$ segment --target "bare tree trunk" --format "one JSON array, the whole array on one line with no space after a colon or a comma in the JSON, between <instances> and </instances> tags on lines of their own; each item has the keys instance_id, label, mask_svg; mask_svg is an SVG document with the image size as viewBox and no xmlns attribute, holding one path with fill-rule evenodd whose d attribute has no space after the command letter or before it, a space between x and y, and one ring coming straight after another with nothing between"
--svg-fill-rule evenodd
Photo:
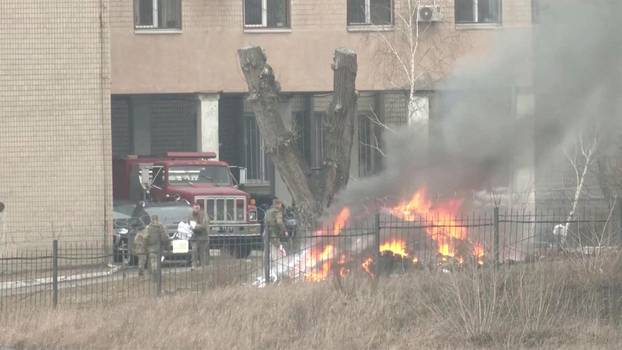
<instances>
[{"instance_id":1,"label":"bare tree trunk","mask_svg":"<svg viewBox=\"0 0 622 350\"><path fill-rule=\"evenodd\" d=\"M356 54L348 49L336 49L333 66L334 74L334 96L324 124L324 152L325 160L319 173L314 174L297 148L296 135L287 129L279 112L279 99L280 87L262 49L258 47L248 47L238 50L242 70L249 88L249 100L257 119L258 127L266 148L266 152L274 163L302 214L303 224L308 227L315 225L325 209L331 204L335 194L347 185L349 175L351 147L353 142L354 120L356 102L355 83L357 67Z\"/></svg>"}]
</instances>

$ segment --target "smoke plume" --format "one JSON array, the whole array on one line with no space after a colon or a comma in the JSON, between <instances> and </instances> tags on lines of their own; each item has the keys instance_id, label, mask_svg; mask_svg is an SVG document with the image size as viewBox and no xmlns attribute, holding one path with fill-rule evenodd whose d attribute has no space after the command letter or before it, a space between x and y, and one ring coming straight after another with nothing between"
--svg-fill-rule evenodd
<instances>
[{"instance_id":1,"label":"smoke plume","mask_svg":"<svg viewBox=\"0 0 622 350\"><path fill-rule=\"evenodd\" d=\"M383 171L377 176L353 181L339 197L335 207L346 205L362 210L362 205L386 198L402 199L424 184L431 194L467 196L471 193L493 189L497 186L507 186L519 167L535 168L533 189L540 184L546 185L542 174L555 176L555 167L564 162L560 150L581 132L598 130L603 150L616 133L620 133L622 102L620 95L622 91L622 23L619 19L622 9L622 1L535 1L534 24L531 28L515 29L505 28L497 31L493 48L484 55L466 57L459 62L451 75L437 86L431 105L429 127L423 128L430 138L422 137L421 128L405 127L396 134L385 134L386 154Z\"/></svg>"}]
</instances>

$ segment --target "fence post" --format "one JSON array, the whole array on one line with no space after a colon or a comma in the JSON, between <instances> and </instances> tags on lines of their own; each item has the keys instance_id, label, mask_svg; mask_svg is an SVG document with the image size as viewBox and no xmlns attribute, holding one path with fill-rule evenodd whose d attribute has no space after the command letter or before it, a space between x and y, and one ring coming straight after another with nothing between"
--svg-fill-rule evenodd
<instances>
[{"instance_id":1,"label":"fence post","mask_svg":"<svg viewBox=\"0 0 622 350\"><path fill-rule=\"evenodd\" d=\"M619 240L619 244L622 245L622 198L618 197L616 201L615 205L617 205L618 214L618 222Z\"/></svg>"},{"instance_id":2,"label":"fence post","mask_svg":"<svg viewBox=\"0 0 622 350\"><path fill-rule=\"evenodd\" d=\"M58 240L53 240L52 251L52 282L53 296L52 300L54 309L56 308L58 303Z\"/></svg>"},{"instance_id":3,"label":"fence post","mask_svg":"<svg viewBox=\"0 0 622 350\"><path fill-rule=\"evenodd\" d=\"M264 227L262 238L263 238L263 270L264 280L266 285L271 282L270 274L271 266L270 268L271 261L271 257L270 240L269 231Z\"/></svg>"},{"instance_id":4,"label":"fence post","mask_svg":"<svg viewBox=\"0 0 622 350\"><path fill-rule=\"evenodd\" d=\"M500 264L499 255L499 209L500 208L495 206L493 212L493 255L495 267L496 267Z\"/></svg>"},{"instance_id":5,"label":"fence post","mask_svg":"<svg viewBox=\"0 0 622 350\"><path fill-rule=\"evenodd\" d=\"M156 280L157 288L156 292L158 297L161 296L162 286L162 255L163 257L162 250L162 244L159 245L159 246L157 262L156 263L156 275L157 273Z\"/></svg>"},{"instance_id":6,"label":"fence post","mask_svg":"<svg viewBox=\"0 0 622 350\"><path fill-rule=\"evenodd\" d=\"M380 213L376 213L374 217L374 240L373 244L374 254L374 265L375 277L379 277L381 271L380 266L380 231L381 227L380 218Z\"/></svg>"}]
</instances>

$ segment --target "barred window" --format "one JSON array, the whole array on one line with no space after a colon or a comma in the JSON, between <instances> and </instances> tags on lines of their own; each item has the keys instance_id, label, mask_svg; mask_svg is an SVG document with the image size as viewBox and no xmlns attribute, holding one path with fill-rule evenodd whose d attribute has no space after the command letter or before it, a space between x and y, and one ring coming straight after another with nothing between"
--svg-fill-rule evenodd
<instances>
[{"instance_id":1,"label":"barred window","mask_svg":"<svg viewBox=\"0 0 622 350\"><path fill-rule=\"evenodd\" d=\"M289 28L289 0L244 0L244 25L248 28Z\"/></svg>"},{"instance_id":2,"label":"barred window","mask_svg":"<svg viewBox=\"0 0 622 350\"><path fill-rule=\"evenodd\" d=\"M181 0L134 0L135 29L181 29Z\"/></svg>"},{"instance_id":3,"label":"barred window","mask_svg":"<svg viewBox=\"0 0 622 350\"><path fill-rule=\"evenodd\" d=\"M393 22L393 7L392 0L348 0L347 5L347 19L348 25L391 25Z\"/></svg>"},{"instance_id":4,"label":"barred window","mask_svg":"<svg viewBox=\"0 0 622 350\"><path fill-rule=\"evenodd\" d=\"M455 0L455 20L458 24L481 23L500 23L500 16L501 0Z\"/></svg>"}]
</instances>

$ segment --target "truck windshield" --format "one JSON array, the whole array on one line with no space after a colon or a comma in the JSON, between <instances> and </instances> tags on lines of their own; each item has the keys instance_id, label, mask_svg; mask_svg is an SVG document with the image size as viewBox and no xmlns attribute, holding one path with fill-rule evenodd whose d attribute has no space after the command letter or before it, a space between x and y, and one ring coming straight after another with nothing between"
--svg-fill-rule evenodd
<instances>
[{"instance_id":1,"label":"truck windshield","mask_svg":"<svg viewBox=\"0 0 622 350\"><path fill-rule=\"evenodd\" d=\"M168 173L170 185L186 185L189 183L208 183L220 185L230 185L231 181L228 167L222 166L200 166L178 166L170 167Z\"/></svg>"}]
</instances>

